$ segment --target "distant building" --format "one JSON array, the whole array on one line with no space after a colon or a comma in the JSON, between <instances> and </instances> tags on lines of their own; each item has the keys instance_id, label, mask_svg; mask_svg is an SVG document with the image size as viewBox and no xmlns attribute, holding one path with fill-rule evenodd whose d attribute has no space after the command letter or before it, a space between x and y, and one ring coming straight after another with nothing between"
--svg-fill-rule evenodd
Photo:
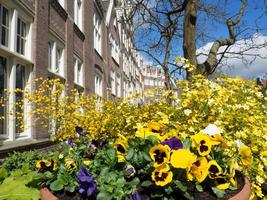
<instances>
[{"instance_id":1,"label":"distant building","mask_svg":"<svg viewBox=\"0 0 267 200\"><path fill-rule=\"evenodd\" d=\"M144 82L144 89L159 88L163 88L164 86L165 77L162 69L161 66L152 67L151 63L145 63L144 66L143 70Z\"/></svg>"}]
</instances>

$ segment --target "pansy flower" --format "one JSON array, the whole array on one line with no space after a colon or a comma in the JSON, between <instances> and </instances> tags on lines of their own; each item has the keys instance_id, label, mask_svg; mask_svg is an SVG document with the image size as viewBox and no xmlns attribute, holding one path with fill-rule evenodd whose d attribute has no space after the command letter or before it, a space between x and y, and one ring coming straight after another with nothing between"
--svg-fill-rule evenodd
<instances>
[{"instance_id":1,"label":"pansy flower","mask_svg":"<svg viewBox=\"0 0 267 200\"><path fill-rule=\"evenodd\" d=\"M37 160L36 163L36 167L39 171L40 172L51 171L51 172L56 170L57 166L56 161L54 159L50 158L49 159L45 160L47 159Z\"/></svg>"},{"instance_id":2,"label":"pansy flower","mask_svg":"<svg viewBox=\"0 0 267 200\"><path fill-rule=\"evenodd\" d=\"M161 144L163 145L167 145L169 146L171 150L177 150L182 148L183 146L182 141L175 137L172 137L172 138L164 140Z\"/></svg>"},{"instance_id":3,"label":"pansy flower","mask_svg":"<svg viewBox=\"0 0 267 200\"><path fill-rule=\"evenodd\" d=\"M67 170L70 171L76 168L76 165L74 160L69 158L65 160L65 165Z\"/></svg>"},{"instance_id":4,"label":"pansy flower","mask_svg":"<svg viewBox=\"0 0 267 200\"><path fill-rule=\"evenodd\" d=\"M187 176L188 180L192 181L194 177L199 183L203 182L208 175L208 162L206 158L207 157L201 157L197 159L197 161L193 163L191 167L188 169L187 170Z\"/></svg>"},{"instance_id":5,"label":"pansy flower","mask_svg":"<svg viewBox=\"0 0 267 200\"><path fill-rule=\"evenodd\" d=\"M76 133L81 134L83 132L83 128L82 128L78 126L76 126L75 129Z\"/></svg>"},{"instance_id":6,"label":"pansy flower","mask_svg":"<svg viewBox=\"0 0 267 200\"><path fill-rule=\"evenodd\" d=\"M142 200L140 193L137 191L132 195L131 200Z\"/></svg>"},{"instance_id":7,"label":"pansy flower","mask_svg":"<svg viewBox=\"0 0 267 200\"><path fill-rule=\"evenodd\" d=\"M128 165L125 170L125 173L127 177L131 177L135 175L136 171L134 167L132 165Z\"/></svg>"},{"instance_id":8,"label":"pansy flower","mask_svg":"<svg viewBox=\"0 0 267 200\"><path fill-rule=\"evenodd\" d=\"M211 160L210 162L209 160L208 167L208 173L210 174L208 174L210 178L217 178L221 175L222 171L222 169L215 160Z\"/></svg>"},{"instance_id":9,"label":"pansy flower","mask_svg":"<svg viewBox=\"0 0 267 200\"><path fill-rule=\"evenodd\" d=\"M148 129L152 132L159 133L164 126L163 124L157 122L149 121L147 125Z\"/></svg>"},{"instance_id":10,"label":"pansy flower","mask_svg":"<svg viewBox=\"0 0 267 200\"><path fill-rule=\"evenodd\" d=\"M196 162L197 158L197 156L193 153L189 151L191 150L185 149L178 149L180 150L176 150L172 151L171 160L170 158L170 163L171 163L173 167L178 168L187 169L185 168L190 168L193 163Z\"/></svg>"},{"instance_id":11,"label":"pansy flower","mask_svg":"<svg viewBox=\"0 0 267 200\"><path fill-rule=\"evenodd\" d=\"M160 144L159 145L152 147L149 152L151 158L154 162L154 166L157 167L164 163L168 163L170 158L170 150L169 146Z\"/></svg>"},{"instance_id":12,"label":"pansy flower","mask_svg":"<svg viewBox=\"0 0 267 200\"><path fill-rule=\"evenodd\" d=\"M206 134L202 133L197 133L199 134L196 134L192 136L191 135L192 146L193 148L197 148L197 150L200 156L205 156L209 155L210 151L211 153L212 142L210 136Z\"/></svg>"},{"instance_id":13,"label":"pansy flower","mask_svg":"<svg viewBox=\"0 0 267 200\"><path fill-rule=\"evenodd\" d=\"M96 182L93 178L93 176L89 173L88 173L84 167L85 166L81 166L81 168L79 172L78 173L78 177L77 177L79 185L80 185L79 193L87 196L88 197L92 196L96 190Z\"/></svg>"},{"instance_id":14,"label":"pansy flower","mask_svg":"<svg viewBox=\"0 0 267 200\"><path fill-rule=\"evenodd\" d=\"M118 162L125 162L125 155L127 151L128 147L128 142L127 140L123 135L119 135L119 137L114 144L116 151L117 149L117 154Z\"/></svg>"},{"instance_id":15,"label":"pansy flower","mask_svg":"<svg viewBox=\"0 0 267 200\"><path fill-rule=\"evenodd\" d=\"M165 163L160 166L156 168L155 169L152 173L152 176L151 177L153 181L154 181L157 186L164 186L171 182L173 177L173 173L170 171L170 167L166 164Z\"/></svg>"}]
</instances>

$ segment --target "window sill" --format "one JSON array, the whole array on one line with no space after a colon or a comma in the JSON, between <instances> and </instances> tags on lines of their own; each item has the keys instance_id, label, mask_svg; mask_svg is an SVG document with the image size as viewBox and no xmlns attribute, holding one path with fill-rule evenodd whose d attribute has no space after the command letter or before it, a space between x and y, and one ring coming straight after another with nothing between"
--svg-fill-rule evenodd
<instances>
[{"instance_id":1,"label":"window sill","mask_svg":"<svg viewBox=\"0 0 267 200\"><path fill-rule=\"evenodd\" d=\"M49 77L52 78L59 79L63 82L65 82L65 78L61 75L52 71L49 69L48 68Z\"/></svg>"},{"instance_id":2,"label":"window sill","mask_svg":"<svg viewBox=\"0 0 267 200\"><path fill-rule=\"evenodd\" d=\"M85 36L83 32L78 26L77 24L73 23L73 27L74 31L79 38L83 41L85 40Z\"/></svg>"},{"instance_id":3,"label":"window sill","mask_svg":"<svg viewBox=\"0 0 267 200\"><path fill-rule=\"evenodd\" d=\"M103 60L103 58L101 54L95 49L94 49L96 54L97 54L100 59Z\"/></svg>"}]
</instances>

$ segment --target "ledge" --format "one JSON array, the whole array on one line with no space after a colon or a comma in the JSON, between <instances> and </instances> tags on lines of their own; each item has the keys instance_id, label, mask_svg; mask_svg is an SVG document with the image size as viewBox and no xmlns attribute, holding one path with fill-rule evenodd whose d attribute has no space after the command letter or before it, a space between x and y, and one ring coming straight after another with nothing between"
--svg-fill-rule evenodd
<instances>
[{"instance_id":1,"label":"ledge","mask_svg":"<svg viewBox=\"0 0 267 200\"><path fill-rule=\"evenodd\" d=\"M80 29L75 23L73 23L73 27L74 31L79 38L83 41L85 40L85 35L84 34Z\"/></svg>"},{"instance_id":2,"label":"ledge","mask_svg":"<svg viewBox=\"0 0 267 200\"><path fill-rule=\"evenodd\" d=\"M53 143L50 139L46 138L48 139L38 139L40 140L32 139L23 139L10 142L1 143L0 146L0 159L2 159L8 156L8 154L13 152L14 151L20 151L20 152L32 150L37 149L50 149L57 145L55 144L57 143Z\"/></svg>"},{"instance_id":3,"label":"ledge","mask_svg":"<svg viewBox=\"0 0 267 200\"><path fill-rule=\"evenodd\" d=\"M65 21L67 20L68 16L68 14L65 10L60 4L57 0L50 0L50 3L52 6L58 13L63 19Z\"/></svg>"}]
</instances>

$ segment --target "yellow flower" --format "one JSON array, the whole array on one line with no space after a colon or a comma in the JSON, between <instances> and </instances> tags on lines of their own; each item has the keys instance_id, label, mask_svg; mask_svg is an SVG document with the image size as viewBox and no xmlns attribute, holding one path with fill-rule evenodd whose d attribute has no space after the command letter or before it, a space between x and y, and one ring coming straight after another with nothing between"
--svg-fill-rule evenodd
<instances>
[{"instance_id":1,"label":"yellow flower","mask_svg":"<svg viewBox=\"0 0 267 200\"><path fill-rule=\"evenodd\" d=\"M196 162L197 158L197 156L188 150L186 149L178 149L180 150L176 150L172 151L172 153L170 163L171 163L173 167L178 168L184 168L182 169L190 168L193 163Z\"/></svg>"},{"instance_id":2,"label":"yellow flower","mask_svg":"<svg viewBox=\"0 0 267 200\"><path fill-rule=\"evenodd\" d=\"M162 124L157 122L149 121L147 126L149 130L153 132L157 132L157 133L165 126Z\"/></svg>"},{"instance_id":3,"label":"yellow flower","mask_svg":"<svg viewBox=\"0 0 267 200\"><path fill-rule=\"evenodd\" d=\"M170 167L166 164L165 163L160 166L156 168L155 169L152 173L151 177L153 181L154 181L157 186L164 186L171 182L173 177L173 173L170 171Z\"/></svg>"},{"instance_id":4,"label":"yellow flower","mask_svg":"<svg viewBox=\"0 0 267 200\"><path fill-rule=\"evenodd\" d=\"M239 154L240 154L242 158L241 161L243 165L247 166L251 164L252 162L252 158L253 160L252 154L250 148L244 145L240 147L239 150Z\"/></svg>"},{"instance_id":5,"label":"yellow flower","mask_svg":"<svg viewBox=\"0 0 267 200\"><path fill-rule=\"evenodd\" d=\"M47 159L49 160L42 159L44 160L37 160L36 163L36 168L41 172L48 171L52 171L56 170L57 166L57 164L55 160L51 158Z\"/></svg>"},{"instance_id":6,"label":"yellow flower","mask_svg":"<svg viewBox=\"0 0 267 200\"><path fill-rule=\"evenodd\" d=\"M125 155L127 151L128 147L128 142L126 138L122 135L119 135L119 137L116 141L114 145L117 151L117 154L118 162L125 162Z\"/></svg>"},{"instance_id":7,"label":"yellow flower","mask_svg":"<svg viewBox=\"0 0 267 200\"><path fill-rule=\"evenodd\" d=\"M164 163L168 163L170 158L170 150L169 146L165 145L163 145L159 144L159 145L152 147L149 152L151 158L154 162L154 166L156 167L159 166Z\"/></svg>"},{"instance_id":8,"label":"yellow flower","mask_svg":"<svg viewBox=\"0 0 267 200\"><path fill-rule=\"evenodd\" d=\"M65 162L66 169L69 170L69 171L74 169L75 167L76 169L76 165L74 160L72 159L66 159Z\"/></svg>"},{"instance_id":9,"label":"yellow flower","mask_svg":"<svg viewBox=\"0 0 267 200\"><path fill-rule=\"evenodd\" d=\"M90 160L84 160L83 163L84 165L88 166L90 164Z\"/></svg>"},{"instance_id":10,"label":"yellow flower","mask_svg":"<svg viewBox=\"0 0 267 200\"><path fill-rule=\"evenodd\" d=\"M65 156L63 154L59 154L59 159L61 159Z\"/></svg>"},{"instance_id":11,"label":"yellow flower","mask_svg":"<svg viewBox=\"0 0 267 200\"><path fill-rule=\"evenodd\" d=\"M208 162L206 158L205 157L201 157L197 159L197 161L192 164L191 169L190 167L187 171L187 176L188 180L192 181L195 176L196 180L200 183L203 182L208 175Z\"/></svg>"},{"instance_id":12,"label":"yellow flower","mask_svg":"<svg viewBox=\"0 0 267 200\"><path fill-rule=\"evenodd\" d=\"M205 156L209 155L210 151L211 151L212 143L210 136L206 135L208 134L201 133L197 133L199 134L196 134L192 136L191 137L192 143L192 147L197 148L198 152L200 156Z\"/></svg>"},{"instance_id":13,"label":"yellow flower","mask_svg":"<svg viewBox=\"0 0 267 200\"><path fill-rule=\"evenodd\" d=\"M223 190L225 190L229 188L230 184L231 183L224 183L217 185L216 188Z\"/></svg>"},{"instance_id":14,"label":"yellow flower","mask_svg":"<svg viewBox=\"0 0 267 200\"><path fill-rule=\"evenodd\" d=\"M211 160L210 162L209 160L208 167L208 173L210 174L208 174L210 178L215 178L219 177L220 173L221 175L222 169L215 160Z\"/></svg>"}]
</instances>

